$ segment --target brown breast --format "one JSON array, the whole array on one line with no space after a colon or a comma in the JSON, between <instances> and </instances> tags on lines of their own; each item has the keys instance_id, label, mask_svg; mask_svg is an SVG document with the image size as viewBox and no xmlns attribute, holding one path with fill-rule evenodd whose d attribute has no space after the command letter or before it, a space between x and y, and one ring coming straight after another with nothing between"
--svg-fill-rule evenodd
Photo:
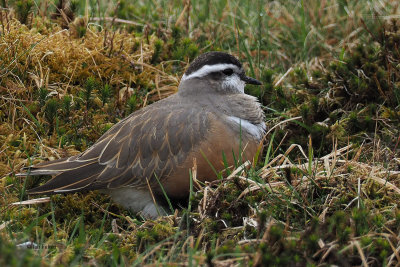
<instances>
[{"instance_id":1,"label":"brown breast","mask_svg":"<svg viewBox=\"0 0 400 267\"><path fill-rule=\"evenodd\" d=\"M223 171L225 167L223 156L224 153L227 162L230 167L235 165L235 158L237 161L240 157L239 151L241 151L241 161L239 164L248 160L252 161L258 149L261 149L260 142L248 135L243 134L242 136L238 135L227 123L219 120L216 117L210 118L211 123L209 131L208 138L204 140L196 147L189 154L183 164L177 167L173 173L162 182L163 187L169 196L177 198L187 196L189 192L190 180L189 171L194 165L194 161L196 161L197 167L197 179L201 181L213 181L217 179L216 175L213 168L218 172ZM209 166L211 162L213 167ZM240 137L242 140L240 143Z\"/></svg>"}]
</instances>

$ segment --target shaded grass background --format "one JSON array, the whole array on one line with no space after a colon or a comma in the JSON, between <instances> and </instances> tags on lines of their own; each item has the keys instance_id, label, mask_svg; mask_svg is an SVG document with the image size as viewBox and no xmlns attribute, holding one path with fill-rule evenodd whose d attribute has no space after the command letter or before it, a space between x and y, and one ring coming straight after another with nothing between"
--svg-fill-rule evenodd
<instances>
[{"instance_id":1,"label":"shaded grass background","mask_svg":"<svg viewBox=\"0 0 400 267\"><path fill-rule=\"evenodd\" d=\"M1 133L0 164L0 262L4 265L113 265L134 264L285 265L396 265L399 261L399 187L399 42L398 5L396 1L212 1L90 1L18 1L1 1L0 50ZM181 76L190 61L198 54L210 50L220 50L232 53L244 61L249 74L263 81L263 87L246 87L247 92L258 97L265 107L270 131L267 136L266 155L260 155L261 163L203 188L171 216L149 222L116 206L108 198L97 193L52 196L49 203L30 205L11 205L15 202L28 200L24 190L45 182L46 177L22 179L14 176L23 166L78 153L93 144L111 125L135 110L175 92ZM20 248L26 242L34 242L34 249ZM232 171L244 163L238 162Z\"/></svg>"}]
</instances>

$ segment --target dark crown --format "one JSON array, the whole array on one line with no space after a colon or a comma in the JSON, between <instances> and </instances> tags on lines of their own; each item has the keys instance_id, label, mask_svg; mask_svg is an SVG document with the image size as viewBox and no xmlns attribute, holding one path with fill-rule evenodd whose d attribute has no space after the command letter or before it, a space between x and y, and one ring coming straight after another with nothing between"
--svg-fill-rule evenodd
<instances>
[{"instance_id":1,"label":"dark crown","mask_svg":"<svg viewBox=\"0 0 400 267\"><path fill-rule=\"evenodd\" d=\"M213 51L215 52L209 52L202 54L195 59L190 65L184 74L189 75L196 71L205 65L227 64L233 64L239 67L240 68L242 68L242 65L238 59L237 59L233 56L227 53Z\"/></svg>"}]
</instances>

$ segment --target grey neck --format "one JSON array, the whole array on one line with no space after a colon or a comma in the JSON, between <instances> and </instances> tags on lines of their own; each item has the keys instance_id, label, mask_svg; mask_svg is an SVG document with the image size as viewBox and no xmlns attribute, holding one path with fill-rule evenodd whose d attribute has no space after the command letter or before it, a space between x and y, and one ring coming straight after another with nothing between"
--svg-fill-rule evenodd
<instances>
[{"instance_id":1,"label":"grey neck","mask_svg":"<svg viewBox=\"0 0 400 267\"><path fill-rule=\"evenodd\" d=\"M264 118L264 115L259 103L255 97L239 92L231 92L222 90L220 85L212 82L210 79L198 79L193 79L185 80L179 85L178 92L178 96L186 98L190 98L190 101L198 103L199 105L215 111L215 114L237 117L255 124L262 123Z\"/></svg>"}]
</instances>

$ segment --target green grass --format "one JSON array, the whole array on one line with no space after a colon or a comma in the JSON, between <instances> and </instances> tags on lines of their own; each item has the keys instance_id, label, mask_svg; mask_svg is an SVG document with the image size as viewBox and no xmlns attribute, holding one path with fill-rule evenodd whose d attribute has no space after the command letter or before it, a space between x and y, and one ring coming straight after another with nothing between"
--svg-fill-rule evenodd
<instances>
[{"instance_id":1,"label":"green grass","mask_svg":"<svg viewBox=\"0 0 400 267\"><path fill-rule=\"evenodd\" d=\"M300 266L353 265L390 266L398 264L398 233L400 229L399 195L400 83L400 24L395 1L262 1L237 0L227 1L192 0L187 8L181 1L120 1L116 8L116 1L73 1L70 10L63 7L64 16L57 14L55 1L36 0L31 7L18 0L2 0L0 23L0 266L92 265L109 266L154 264L159 265L211 265ZM211 50L227 51L237 56L244 64L248 74L262 81L262 87L248 86L246 92L257 97L264 107L268 132L264 152L258 156L258 162L241 171L240 154L235 168L218 175L221 179L196 191L192 172L190 196L186 202L174 203L166 196L169 208L175 214L150 221L123 209L98 192L51 196L49 202L27 205L11 204L29 199L25 191L44 182L48 177L15 177L22 167L84 151L116 122L139 108L175 93L180 77L190 61L199 54ZM28 241L38 245L35 249L17 247Z\"/></svg>"}]
</instances>

